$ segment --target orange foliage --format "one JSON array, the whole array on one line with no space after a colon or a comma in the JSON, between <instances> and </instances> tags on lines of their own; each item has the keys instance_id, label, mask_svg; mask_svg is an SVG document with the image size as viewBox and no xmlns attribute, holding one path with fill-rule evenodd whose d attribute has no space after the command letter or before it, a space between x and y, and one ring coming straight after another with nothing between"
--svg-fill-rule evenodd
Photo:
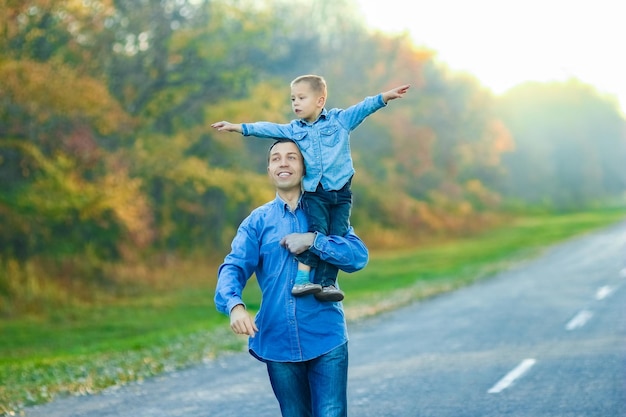
<instances>
[{"instance_id":1,"label":"orange foliage","mask_svg":"<svg viewBox=\"0 0 626 417\"><path fill-rule=\"evenodd\" d=\"M487 141L489 141L491 145L491 153L490 151L488 160L490 164L495 166L500 164L500 155L505 152L511 152L515 150L515 143L512 134L504 123L500 120L492 120L488 127L488 136Z\"/></svg>"},{"instance_id":2,"label":"orange foliage","mask_svg":"<svg viewBox=\"0 0 626 417\"><path fill-rule=\"evenodd\" d=\"M151 209L146 197L141 190L142 183L140 179L134 178L129 178L127 172L121 171L111 171L106 176L93 186L97 188L102 192L101 202L103 210L111 210L120 224L124 227L130 240L136 245L140 247L145 247L151 243L154 237L154 231L151 226L153 221Z\"/></svg>"},{"instance_id":3,"label":"orange foliage","mask_svg":"<svg viewBox=\"0 0 626 417\"><path fill-rule=\"evenodd\" d=\"M470 199L482 208L495 209L499 205L501 201L501 197L496 193L488 189L481 181L477 180L470 180L465 184L465 188Z\"/></svg>"}]
</instances>

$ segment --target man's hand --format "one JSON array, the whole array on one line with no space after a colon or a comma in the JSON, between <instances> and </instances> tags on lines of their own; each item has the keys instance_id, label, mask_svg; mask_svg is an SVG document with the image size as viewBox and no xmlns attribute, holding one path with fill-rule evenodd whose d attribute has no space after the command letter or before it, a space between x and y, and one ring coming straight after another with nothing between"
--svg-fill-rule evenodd
<instances>
[{"instance_id":1,"label":"man's hand","mask_svg":"<svg viewBox=\"0 0 626 417\"><path fill-rule=\"evenodd\" d=\"M406 85L400 86L386 92L382 93L382 97L384 102L387 103L391 100L399 98L402 98L409 88L411 86L408 84Z\"/></svg>"},{"instance_id":2,"label":"man's hand","mask_svg":"<svg viewBox=\"0 0 626 417\"><path fill-rule=\"evenodd\" d=\"M315 233L310 232L308 233L293 233L286 236L281 239L280 244L287 249L292 253L297 255L305 251L310 248L313 244L315 239Z\"/></svg>"},{"instance_id":3,"label":"man's hand","mask_svg":"<svg viewBox=\"0 0 626 417\"><path fill-rule=\"evenodd\" d=\"M230 312L230 326L234 333L239 334L244 334L249 336L253 338L258 330L255 324L251 315L250 315L242 304L237 304Z\"/></svg>"},{"instance_id":4,"label":"man's hand","mask_svg":"<svg viewBox=\"0 0 626 417\"><path fill-rule=\"evenodd\" d=\"M241 124L233 124L229 122L225 121L220 121L222 122L217 122L212 124L211 126L219 131L235 132L242 133L242 129Z\"/></svg>"}]
</instances>

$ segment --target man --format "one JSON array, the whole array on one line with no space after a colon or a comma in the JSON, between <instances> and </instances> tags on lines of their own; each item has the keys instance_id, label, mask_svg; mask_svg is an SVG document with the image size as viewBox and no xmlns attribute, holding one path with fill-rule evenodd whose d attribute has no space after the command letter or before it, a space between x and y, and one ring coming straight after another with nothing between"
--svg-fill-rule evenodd
<instances>
[{"instance_id":1,"label":"man","mask_svg":"<svg viewBox=\"0 0 626 417\"><path fill-rule=\"evenodd\" d=\"M303 158L297 146L292 141L277 141L269 150L267 172L276 189L276 199L256 209L242 222L232 243L232 248L219 269L215 300L218 311L230 315L230 326L235 333L249 335L249 350L252 355L266 364L271 385L284 417L347 417L347 374L348 360L346 323L342 306L339 302L320 302L312 295L294 297L291 293L298 265L295 255L308 249L345 272L353 272L361 269L368 263L368 249L350 228L345 236L326 236L320 233L308 233L306 217L300 204L302 179L304 172ZM262 292L262 305L255 319L247 312L241 296L247 281L254 273Z\"/></svg>"}]
</instances>

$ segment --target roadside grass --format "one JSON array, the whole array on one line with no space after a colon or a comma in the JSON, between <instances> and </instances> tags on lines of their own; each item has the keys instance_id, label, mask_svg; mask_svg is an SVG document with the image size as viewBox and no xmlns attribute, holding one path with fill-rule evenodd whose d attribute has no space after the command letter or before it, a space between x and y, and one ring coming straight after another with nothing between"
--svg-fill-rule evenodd
<instances>
[{"instance_id":1,"label":"roadside grass","mask_svg":"<svg viewBox=\"0 0 626 417\"><path fill-rule=\"evenodd\" d=\"M197 276L210 277L203 285L201 279L192 279L193 285L146 293L99 306L67 307L43 317L0 319L0 415L17 415L27 406L44 403L60 396L92 394L112 386L137 381L211 359L218 355L245 349L246 338L232 334L228 326L228 318L217 313L213 304L216 265L202 265L196 272ZM622 208L592 212L556 215L548 214L518 217L504 226L476 236L401 250L371 253L369 265L362 271L352 274L340 274L340 282L347 295L344 305L349 320L356 320L445 292L493 275L519 262L537 256L550 245L624 220L626 213ZM249 285L244 296L250 311L256 311L260 303L260 293L256 285Z\"/></svg>"},{"instance_id":2,"label":"roadside grass","mask_svg":"<svg viewBox=\"0 0 626 417\"><path fill-rule=\"evenodd\" d=\"M363 272L341 275L341 287L348 295L344 304L348 319L359 319L459 288L512 267L520 262L536 257L552 245L625 219L626 212L621 208L592 212L565 214L540 214L515 218L503 226L475 236L402 251L396 250L372 254L370 263Z\"/></svg>"}]
</instances>

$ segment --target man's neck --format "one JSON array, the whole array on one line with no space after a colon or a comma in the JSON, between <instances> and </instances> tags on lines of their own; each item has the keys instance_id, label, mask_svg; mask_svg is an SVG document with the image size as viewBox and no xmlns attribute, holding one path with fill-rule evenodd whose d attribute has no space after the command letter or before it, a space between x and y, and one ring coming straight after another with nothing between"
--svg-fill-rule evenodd
<instances>
[{"instance_id":1,"label":"man's neck","mask_svg":"<svg viewBox=\"0 0 626 417\"><path fill-rule=\"evenodd\" d=\"M278 190L277 193L281 199L287 203L292 211L297 207L300 198L301 192L300 190Z\"/></svg>"}]
</instances>

